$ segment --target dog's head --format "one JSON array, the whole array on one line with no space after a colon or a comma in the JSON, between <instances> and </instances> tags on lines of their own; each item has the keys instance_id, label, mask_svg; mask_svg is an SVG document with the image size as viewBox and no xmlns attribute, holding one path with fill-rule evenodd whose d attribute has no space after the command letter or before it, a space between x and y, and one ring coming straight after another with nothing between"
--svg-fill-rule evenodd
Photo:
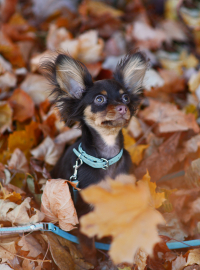
<instances>
[{"instance_id":1,"label":"dog's head","mask_svg":"<svg viewBox=\"0 0 200 270\"><path fill-rule=\"evenodd\" d=\"M83 125L88 125L97 130L110 130L120 129L128 124L131 117L134 113L137 107L139 98L139 94L142 88L143 79L148 66L146 58L140 51L132 55L128 55L118 63L113 79L101 80L93 82L92 78L86 67L80 62L75 60L69 56L62 54L58 55L56 59L43 64L43 67L47 76L55 87L52 93L55 97L54 101L59 109L63 120L69 125L73 122L78 121Z\"/></svg>"}]
</instances>

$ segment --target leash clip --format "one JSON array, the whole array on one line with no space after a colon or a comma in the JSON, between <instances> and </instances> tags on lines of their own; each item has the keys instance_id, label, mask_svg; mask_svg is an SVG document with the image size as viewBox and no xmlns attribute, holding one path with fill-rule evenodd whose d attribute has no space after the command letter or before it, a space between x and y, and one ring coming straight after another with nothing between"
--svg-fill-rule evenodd
<instances>
[{"instance_id":1,"label":"leash clip","mask_svg":"<svg viewBox=\"0 0 200 270\"><path fill-rule=\"evenodd\" d=\"M102 168L102 169L107 170L109 166L109 161L107 159L103 158L100 159L106 162L105 166L104 164Z\"/></svg>"},{"instance_id":2,"label":"leash clip","mask_svg":"<svg viewBox=\"0 0 200 270\"><path fill-rule=\"evenodd\" d=\"M83 163L82 159L78 158L76 161L76 164L73 166L74 170L74 174L70 177L70 181L71 179L76 180L77 178L77 173L79 168ZM78 163L80 159L80 164L78 164Z\"/></svg>"}]
</instances>

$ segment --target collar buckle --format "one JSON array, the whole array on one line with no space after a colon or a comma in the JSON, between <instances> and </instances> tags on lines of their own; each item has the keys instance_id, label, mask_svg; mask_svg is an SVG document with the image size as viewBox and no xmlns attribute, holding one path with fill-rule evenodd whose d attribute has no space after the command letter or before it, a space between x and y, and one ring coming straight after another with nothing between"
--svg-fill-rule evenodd
<instances>
[{"instance_id":1,"label":"collar buckle","mask_svg":"<svg viewBox=\"0 0 200 270\"><path fill-rule=\"evenodd\" d=\"M100 159L106 162L103 166L102 169L107 170L109 166L109 161L107 159L103 158Z\"/></svg>"}]
</instances>

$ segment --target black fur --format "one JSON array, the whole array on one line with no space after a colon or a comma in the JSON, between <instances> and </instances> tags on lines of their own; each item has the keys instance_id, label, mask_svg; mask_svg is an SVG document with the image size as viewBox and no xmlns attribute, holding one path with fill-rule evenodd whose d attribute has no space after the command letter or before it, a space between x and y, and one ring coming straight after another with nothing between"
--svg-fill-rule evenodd
<instances>
[{"instance_id":1,"label":"black fur","mask_svg":"<svg viewBox=\"0 0 200 270\"><path fill-rule=\"evenodd\" d=\"M50 61L42 65L44 72L51 83L55 87L51 94L54 95L54 102L58 107L60 111L62 119L69 125L76 121L79 121L82 129L82 136L77 142L70 146L60 159L50 174L54 178L70 179L77 157L73 152L73 148L77 149L81 141L83 150L90 155L99 158L104 158L109 159L117 155L124 146L123 143L122 127L130 120L127 115L127 121L123 120L118 120L118 116L122 117L117 106L121 106L126 107L130 116L134 115L139 99L137 92L141 85L147 66L147 62L143 54L139 52L132 55L127 55L117 66L116 71L112 80L102 80L93 83L92 78L87 69L82 63L74 60L67 55L60 54L56 60ZM132 167L131 159L129 153L124 149L122 158L116 163L112 165L106 170L100 169L96 169L84 164L78 169L78 174L79 186L82 190L92 184L95 184L109 176L114 180L118 174L130 174ZM76 205L77 212L79 217L91 211L91 207L84 202L79 195ZM74 78L73 70L71 63L80 74L82 79L81 83L75 82L78 86L77 93L74 93L79 97L75 97L73 93L74 89ZM133 70L133 77L136 75L137 82L131 76L127 76L127 69L132 68L137 62L139 58L139 65L138 71ZM95 103L95 98L99 95L103 95L106 100L104 104ZM66 79L72 82L72 90L68 84L62 84L61 79ZM111 133L114 134L113 143L108 143L107 139ZM111 116L117 114L116 119L107 120L108 111ZM124 94L131 100L127 104L123 99ZM99 127L95 122L96 120L100 121ZM67 73L59 73L60 70ZM139 67L144 67L144 71Z\"/></svg>"}]
</instances>

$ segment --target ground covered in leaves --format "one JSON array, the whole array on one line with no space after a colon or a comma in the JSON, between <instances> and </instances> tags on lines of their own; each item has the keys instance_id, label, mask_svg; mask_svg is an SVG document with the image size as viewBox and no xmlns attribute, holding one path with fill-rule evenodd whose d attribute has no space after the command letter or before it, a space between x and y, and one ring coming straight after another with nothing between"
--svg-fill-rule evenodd
<instances>
[{"instance_id":1,"label":"ground covered in leaves","mask_svg":"<svg viewBox=\"0 0 200 270\"><path fill-rule=\"evenodd\" d=\"M128 52L138 48L146 53L149 60L149 69L145 77L141 105L136 116L132 118L128 128L123 130L125 141L125 148L129 150L135 169L135 175L129 177L123 176L115 181L108 179L105 186L97 185L82 191L83 198L94 206L94 211L85 216L80 220L82 231L89 236L112 236L111 248L109 252L98 251L98 266L95 267L84 261L78 246L50 232L40 232L5 234L0 231L0 269L6 270L13 269L80 269L113 270L120 269L184 270L200 269L200 249L192 247L180 250L169 250L166 243L170 241L182 241L200 238L200 68L200 5L198 0L138 0L104 1L36 0L1 0L0 54L0 222L1 228L29 225L43 221L52 222L67 231L74 229L78 221L66 180L51 180L49 172L61 155L66 145L70 145L81 135L81 131L75 126L71 128L60 122L59 113L52 105L49 96L50 85L41 74L39 66L43 59L54 56L58 52L67 52L85 64L95 80L111 78L117 62Z\"/></svg>"}]
</instances>

